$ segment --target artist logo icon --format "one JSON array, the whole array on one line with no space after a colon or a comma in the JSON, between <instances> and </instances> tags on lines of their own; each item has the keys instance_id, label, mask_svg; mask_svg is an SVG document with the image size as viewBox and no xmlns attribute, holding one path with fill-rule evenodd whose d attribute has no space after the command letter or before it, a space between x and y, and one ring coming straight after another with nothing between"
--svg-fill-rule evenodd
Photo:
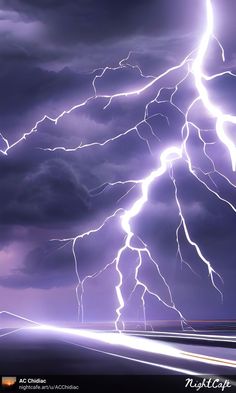
<instances>
[{"instance_id":1,"label":"artist logo icon","mask_svg":"<svg viewBox=\"0 0 236 393\"><path fill-rule=\"evenodd\" d=\"M1 390L11 392L16 390L17 380L17 378L15 377L2 377L1 384Z\"/></svg>"}]
</instances>

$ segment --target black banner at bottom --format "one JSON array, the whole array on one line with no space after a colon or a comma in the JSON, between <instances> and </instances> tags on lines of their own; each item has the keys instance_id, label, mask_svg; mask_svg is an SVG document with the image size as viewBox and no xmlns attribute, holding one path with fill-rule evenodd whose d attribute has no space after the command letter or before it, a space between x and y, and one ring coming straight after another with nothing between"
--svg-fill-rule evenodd
<instances>
[{"instance_id":1,"label":"black banner at bottom","mask_svg":"<svg viewBox=\"0 0 236 393\"><path fill-rule=\"evenodd\" d=\"M98 392L111 393L137 393L141 392L145 393L190 392L222 392L229 393L236 392L236 378L233 376L177 376L165 375L161 376L145 375L135 375L131 376L117 375L110 376L96 375L70 376L58 375L60 376L2 376L1 379L0 391L3 392L19 393L30 392L61 392L94 393Z\"/></svg>"}]
</instances>

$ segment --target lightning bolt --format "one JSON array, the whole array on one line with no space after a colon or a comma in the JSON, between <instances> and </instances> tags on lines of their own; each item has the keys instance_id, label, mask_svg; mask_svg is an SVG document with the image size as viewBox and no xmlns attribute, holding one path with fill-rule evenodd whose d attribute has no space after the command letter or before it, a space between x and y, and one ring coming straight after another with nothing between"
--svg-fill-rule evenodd
<instances>
[{"instance_id":1,"label":"lightning bolt","mask_svg":"<svg viewBox=\"0 0 236 393\"><path fill-rule=\"evenodd\" d=\"M224 174L220 172L208 151L209 142L205 142L205 132L215 133L217 139L227 148L231 162L232 172L236 171L236 147L233 141L227 134L226 124L236 124L236 116L224 112L211 101L207 87L207 81L227 75L236 76L229 70L211 75L206 75L204 71L204 65L211 40L216 41L220 49L223 63L226 59L223 47L214 34L213 11L211 0L206 0L206 27L198 46L179 63L157 76L145 75L138 65L133 65L131 61L132 52L125 58L120 61L117 67L107 67L94 70L95 76L92 82L93 94L84 101L64 111L54 118L44 115L30 130L26 132L14 143L10 144L3 134L0 134L5 147L0 151L5 155L19 143L38 130L38 126L47 119L57 124L63 116L71 114L74 110L84 107L93 100L105 99L106 103L103 109L108 110L112 102L118 98L126 98L141 95L157 85L170 75L179 79L173 85L161 87L157 90L156 96L145 104L143 118L130 128L116 135L101 142L81 143L75 147L56 146L42 149L44 151L54 152L60 150L67 152L72 152L95 147L101 148L107 144L124 137L133 131L145 143L152 154L149 138L144 138L139 131L140 126L144 124L149 128L151 134L160 142L160 138L153 128L151 122L155 117L162 116L170 127L169 118L160 112L150 113L150 108L161 103L165 103L179 113L183 121L183 125L180 131L180 142L169 146L160 153L158 166L144 178L130 179L124 181L118 180L112 183L108 182L93 190L94 195L100 194L108 187L131 185L131 187L118 202L121 202L134 187L139 190L139 197L132 202L129 208L118 208L97 227L74 237L62 239L52 239L66 244L71 242L77 281L76 292L79 320L84 321L84 310L83 299L87 282L104 273L108 268L112 267L116 270L118 282L114 289L118 303L115 312L116 317L114 321L115 329L122 332L125 328L123 313L129 300L137 290L141 290L140 301L142 305L144 324L147 328L146 307L146 300L147 296L153 297L178 315L183 328L189 327L186 319L175 305L170 287L160 268L158 263L152 256L147 244L135 233L132 223L133 219L141 213L148 199L150 188L152 184L164 176L169 176L173 186L173 196L179 217L179 223L176 229L177 257L193 271L190 263L185 261L182 255L179 232L182 230L188 243L196 253L200 262L206 267L211 284L223 301L223 295L215 279L223 281L220 275L213 266L212 262L205 257L200 246L192 237L181 204L175 172L175 161L181 161L185 163L191 176L203 185L211 194L236 212L236 208L233 203L221 195L213 178L212 174L217 174L232 187L236 188L235 184ZM124 235L124 239L113 260L94 273L82 278L79 271L79 261L76 251L76 244L84 238L99 232L107 223L118 218ZM138 72L144 84L138 89L119 92L111 95L107 94L99 94L96 81L103 78L107 71L115 72L124 68L132 69ZM189 151L189 142L190 136L194 131L202 145L203 153L212 170L206 172L200 167L195 166ZM124 278L120 261L125 257L125 251L131 251L136 264L134 268L132 277L134 284L126 301L124 294ZM185 111L178 106L175 101L176 94L181 88L184 82L190 78L194 79L195 97L189 104ZM199 103L204 107L210 118L214 118L215 126L214 130L202 130L192 119L192 114ZM156 275L161 281L167 293L167 298L152 288L148 282L142 278L141 270L146 263L154 268ZM169 99L162 99L162 93L167 91L171 93ZM177 72L181 73L180 79Z\"/></svg>"}]
</instances>

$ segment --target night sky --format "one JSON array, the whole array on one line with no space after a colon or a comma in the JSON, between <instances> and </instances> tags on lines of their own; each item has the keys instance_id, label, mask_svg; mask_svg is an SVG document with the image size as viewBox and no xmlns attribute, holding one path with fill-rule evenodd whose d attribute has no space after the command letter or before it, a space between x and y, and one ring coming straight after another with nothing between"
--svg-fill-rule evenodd
<instances>
[{"instance_id":1,"label":"night sky","mask_svg":"<svg viewBox=\"0 0 236 393\"><path fill-rule=\"evenodd\" d=\"M38 321L60 323L77 321L77 307L75 289L77 282L71 245L49 240L69 238L101 225L105 218L121 207L128 208L141 193L138 185L124 198L131 185L101 186L108 183L143 178L160 165L160 154L168 145L181 142L181 129L184 119L180 112L167 102L153 105L149 110L169 117L158 116L151 121L155 137L145 123L128 134L104 146L94 146L71 152L41 150L58 146L70 148L94 142L102 142L131 128L143 119L145 106L162 86L173 86L186 75L186 67L172 73L143 94L115 99L105 110L107 99L97 99L61 118L57 124L47 119L38 126L37 131L10 150L7 155L0 154L0 310L7 310ZM181 62L198 44L206 23L205 0L133 0L127 1L89 0L0 0L0 132L12 144L33 127L45 114L53 118L94 94L92 83L94 76L100 74L103 66L115 67L132 51L128 61L130 65L139 65L144 75L155 76ZM190 173L185 160L178 160L173 167L181 203L191 235L225 282L215 279L224 296L223 304L219 294L211 284L206 266L201 262L181 231L180 237L183 256L195 273L177 258L176 230L179 218L174 196L174 189L168 173L151 185L148 202L139 216L132 221L133 231L146 242L171 289L176 306L187 319L236 319L235 302L236 244L236 213L225 203L221 201ZM82 278L95 272L113 260L124 238L119 216L108 222L100 232L78 241L76 245L79 272ZM232 0L212 0L215 18L215 34L225 48L226 63L222 64L220 48L213 39L208 52L205 72L214 73L227 69L236 72L236 30L235 21L236 3ZM87 283L84 297L85 321L114 321L117 302L114 289L118 279L114 268L109 268L105 273ZM214 172L210 177L203 174L213 169L204 155L202 143L193 127L188 146L198 177L236 207L236 189L223 177ZM218 170L236 185L236 176L232 171L229 152L218 140L214 128L214 121L199 102L191 117L205 131L207 142L211 143L207 151ZM134 90L148 82L135 67L128 66L108 72L96 80L97 92L102 95ZM236 114L236 77L225 76L207 83L211 99L226 111ZM175 102L184 112L196 95L193 77L189 75L175 95ZM148 319L177 319L179 315L147 295L146 310ZM124 293L128 300L136 258L128 251L120 262L125 276ZM160 278L149 265L144 263L143 275L146 281L168 302L168 294ZM142 320L139 288L124 310L124 319L131 320ZM162 100L168 101L173 90L164 90ZM235 128L230 127L226 130L236 143ZM0 149L6 149L5 142L0 140Z\"/></svg>"}]
</instances>

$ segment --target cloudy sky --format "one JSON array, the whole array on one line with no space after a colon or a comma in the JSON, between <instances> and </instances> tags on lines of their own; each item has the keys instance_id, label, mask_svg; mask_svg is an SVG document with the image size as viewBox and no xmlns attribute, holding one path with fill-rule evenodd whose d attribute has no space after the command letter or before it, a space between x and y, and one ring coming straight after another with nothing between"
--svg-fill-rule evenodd
<instances>
[{"instance_id":1,"label":"cloudy sky","mask_svg":"<svg viewBox=\"0 0 236 393\"><path fill-rule=\"evenodd\" d=\"M49 240L71 238L99 225L118 208L128 208L141 193L138 185L123 197L131 187L127 185L105 186L110 183L132 179L142 179L160 164L160 154L168 145L181 143L181 130L184 120L181 112L167 102L150 106L150 114L163 113L150 122L154 133L146 123L134 128L144 117L145 105L156 96L159 88L174 86L187 75L186 65L154 85L143 94L115 99L107 108L108 99L98 98L60 118L56 124L48 119L39 124L38 129L0 158L1 189L0 198L0 310L7 310L32 319L43 321L71 322L77 319L77 305L75 291L77 280L71 242L63 243ZM196 48L206 23L205 0L147 0L118 1L72 0L0 0L0 132L12 144L33 127L45 114L52 118L94 95L93 80L107 66L113 68L96 80L97 94L108 95L140 88L155 76L180 63L187 54ZM211 284L206 267L187 243L183 231L179 232L182 252L191 269L177 258L176 229L179 223L178 211L174 197L174 188L168 173L152 184L148 201L139 217L132 221L134 233L146 242L171 289L176 306L187 319L204 319L235 318L235 282L236 262L235 257L236 215L229 206L221 201L190 173L184 160L178 160L173 168L181 203L192 238L198 243L203 253L223 279L225 284L215 279L224 296L223 304L218 293ZM118 216L108 222L100 232L78 241L75 248L80 276L91 275L113 260L124 239ZM227 68L235 71L236 65L235 25L234 18L236 7L234 0L213 0L215 19L215 33L225 47L226 64L222 63L220 49L216 41L212 40L206 65L207 72L219 72ZM97 278L87 281L84 296L85 321L114 320L117 303L114 289L119 280L112 266ZM210 177L203 174L212 170L211 162L204 155L203 144L193 127L188 146L198 177L223 198L236 205L236 195L234 187L220 175L213 173ZM208 153L221 173L236 184L227 149L218 141L214 128L214 122L199 103L192 115L192 119L203 131ZM139 287L129 299L137 256L127 252L120 263L125 278L124 295L128 303L124 313L126 319L142 319ZM236 114L235 102L236 80L232 77L223 77L208 83L210 97L226 111ZM143 273L144 281L168 303L170 299L163 281L148 261L144 261ZM189 75L175 95L175 104L184 112L196 94L193 78ZM178 315L147 295L147 319L176 319ZM72 152L42 150L61 146L71 148L112 138L130 129L130 133L102 147L97 145ZM162 90L162 101L168 101L173 90ZM129 65L115 69L130 52ZM5 150L6 146L3 137L0 142L0 149ZM226 130L233 139L235 130L230 128ZM140 76L140 68L147 77Z\"/></svg>"}]
</instances>

